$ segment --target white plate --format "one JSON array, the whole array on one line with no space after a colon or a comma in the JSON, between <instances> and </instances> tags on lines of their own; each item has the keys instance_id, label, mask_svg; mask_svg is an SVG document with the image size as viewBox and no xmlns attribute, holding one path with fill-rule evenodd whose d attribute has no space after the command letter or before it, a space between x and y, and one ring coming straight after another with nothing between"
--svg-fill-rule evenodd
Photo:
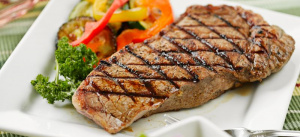
<instances>
[{"instance_id":1,"label":"white plate","mask_svg":"<svg viewBox=\"0 0 300 137\"><path fill-rule=\"evenodd\" d=\"M106 132L91 121L77 113L70 102L59 103L54 105L50 105L38 95L31 86L30 81L35 78L37 74L51 75L53 80L54 68L54 52L55 48L54 43L58 29L63 23L67 21L69 13L79 0L51 0L26 34L5 64L1 70L0 75L0 130L7 131L24 135L43 136L110 136L112 135ZM193 116L201 115L205 117L221 128L241 127L242 126L254 129L281 129L283 124L292 93L299 71L300 41L299 29L300 19L293 16L261 9L248 6L242 6L247 9L251 9L260 14L271 24L275 24L283 28L287 33L292 35L296 41L296 49L291 59L285 67L278 73L274 74L262 82L250 84L238 89L229 91L220 97L200 107L173 112L167 112L180 119L184 119ZM114 136L136 135L142 132L152 132L164 126L163 118L162 114L156 114L147 118L140 119L127 129ZM187 1L177 0L171 0L176 18L185 11L186 7L193 4L222 4L237 5L239 4L221 1L191 0Z\"/></svg>"},{"instance_id":2,"label":"white plate","mask_svg":"<svg viewBox=\"0 0 300 137\"><path fill-rule=\"evenodd\" d=\"M182 121L168 125L158 130L153 133L148 134L147 136L152 137L230 137L230 135L215 125L205 118L204 118L200 116L196 116L192 117L185 119Z\"/></svg>"}]
</instances>

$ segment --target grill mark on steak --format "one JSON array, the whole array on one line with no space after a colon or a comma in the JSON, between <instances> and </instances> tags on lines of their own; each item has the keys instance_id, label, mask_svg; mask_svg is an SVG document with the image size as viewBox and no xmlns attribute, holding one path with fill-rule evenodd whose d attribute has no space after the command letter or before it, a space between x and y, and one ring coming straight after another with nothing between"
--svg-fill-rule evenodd
<instances>
[{"instance_id":1,"label":"grill mark on steak","mask_svg":"<svg viewBox=\"0 0 300 137\"><path fill-rule=\"evenodd\" d=\"M149 80L164 80L166 79L154 78L144 78L143 76L133 69L132 69L125 65L117 61L117 59L113 57L112 59L112 63L114 63L130 72L130 73L135 75L137 77L132 78L130 77L113 77L104 71L100 71L106 75L107 76L95 75L90 75L86 78L91 77L109 78L112 80L125 91L125 93L111 92L105 91L101 91L94 82L91 82L91 86L95 88L100 94L100 92L104 92L107 94L103 94L109 99L107 95L108 94L115 94L119 95L123 94L125 95L129 93L130 93L133 101L135 102L133 96L142 97L148 97L155 96L155 98L168 98L168 96L157 96L155 91L152 86ZM123 85L119 83L119 79L137 79L144 84L144 85L151 94L152 95L140 94L133 94L127 91L127 90ZM99 62L109 67L112 65L106 61L103 60ZM177 79L179 80L174 79L174 80L179 81L185 81L189 82L192 80L184 79ZM95 70L99 70L97 67Z\"/></svg>"},{"instance_id":2,"label":"grill mark on steak","mask_svg":"<svg viewBox=\"0 0 300 137\"><path fill-rule=\"evenodd\" d=\"M244 21L246 21L250 28L248 29L252 29L254 27L259 27L266 32L267 32L272 35L273 35L273 36L277 41L277 39L276 35L272 34L271 33L267 31L260 27L265 26L271 26L268 24L262 24L258 25L250 21L249 20L245 12L241 13L236 14L241 17ZM270 54L265 47L260 44L262 43L258 43L257 42L258 46L262 47L264 51L268 56L269 58L270 56ZM251 41L253 43L255 43L254 37Z\"/></svg>"},{"instance_id":3,"label":"grill mark on steak","mask_svg":"<svg viewBox=\"0 0 300 137\"><path fill-rule=\"evenodd\" d=\"M160 34L163 38L167 40L174 45L180 50L187 54L195 61L197 65L202 66L209 70L216 72L211 66L207 65L207 63L201 58L197 58L193 57L193 51L192 51L185 46L175 41L173 40L175 39L170 38L167 36L161 33ZM202 51L204 50L199 50Z\"/></svg>"},{"instance_id":4,"label":"grill mark on steak","mask_svg":"<svg viewBox=\"0 0 300 137\"><path fill-rule=\"evenodd\" d=\"M193 15L188 14L187 16L196 21L201 25L207 28L218 35L222 38L224 39L233 45L235 49L235 51L241 55L244 54L244 50L242 49L237 45L233 42L232 38L228 38L226 35L222 34L217 31L212 27L208 26L201 21L192 16ZM228 26L232 28L241 34L242 34L243 37L245 37L242 33L226 20L222 18L221 17L217 17L217 18L221 18L221 20L227 24L229 24ZM226 55L227 54L225 54L223 55L226 60L232 64ZM250 62L250 59L247 55L246 57ZM216 49L216 52L218 52L218 49ZM233 65L232 67L234 69L235 69ZM215 16L217 16L216 13ZM227 52L223 52L225 53Z\"/></svg>"},{"instance_id":5,"label":"grill mark on steak","mask_svg":"<svg viewBox=\"0 0 300 137\"><path fill-rule=\"evenodd\" d=\"M156 81L154 80L168 81L163 78L139 78L141 80ZM194 82L194 80L190 79L180 79L172 78L172 81L177 81L190 82ZM115 78L127 80L134 80L138 78L135 77L113 77ZM106 78L105 76L97 75L91 75L86 78ZM222 66L218 65L221 67L224 67Z\"/></svg>"},{"instance_id":6,"label":"grill mark on steak","mask_svg":"<svg viewBox=\"0 0 300 137\"><path fill-rule=\"evenodd\" d=\"M268 37L266 38L272 38L270 39L274 38L272 39L277 39L277 36L274 34L270 32L266 29L263 28L259 26L261 30L267 33L273 37L266 36Z\"/></svg>"},{"instance_id":7,"label":"grill mark on steak","mask_svg":"<svg viewBox=\"0 0 300 137\"><path fill-rule=\"evenodd\" d=\"M208 25L206 26L213 27L230 27L227 25ZM196 27L200 25L198 25L181 25L184 27ZM219 39L220 38L216 38L214 39ZM211 38L213 39L215 38Z\"/></svg>"},{"instance_id":8,"label":"grill mark on steak","mask_svg":"<svg viewBox=\"0 0 300 137\"><path fill-rule=\"evenodd\" d=\"M234 26L228 21L220 16L216 14L214 14L212 15L218 18L227 24L228 26L233 28L238 32L244 37L245 40L246 38L246 37L243 33L238 30L240 27L236 26ZM208 26L211 27L215 27L213 26ZM222 27L224 27L223 25Z\"/></svg>"},{"instance_id":9,"label":"grill mark on steak","mask_svg":"<svg viewBox=\"0 0 300 137\"><path fill-rule=\"evenodd\" d=\"M182 65L191 66L195 66L204 67L201 65L194 64L182 63L182 64ZM174 64L154 64L152 65L166 66L174 66ZM219 64L215 64L210 67L213 67L217 66L221 67L225 67L227 66L222 66ZM129 65L144 66L144 64L127 64ZM257 54L265 53L262 51L260 52L252 52L255 53L259 53ZM92 76L98 76L96 75L89 75ZM147 79L149 78L145 78L143 79ZM162 78L162 79L166 80L163 78ZM117 77L112 77L115 78ZM131 78L130 76L129 78Z\"/></svg>"},{"instance_id":10,"label":"grill mark on steak","mask_svg":"<svg viewBox=\"0 0 300 137\"><path fill-rule=\"evenodd\" d=\"M207 28L218 35L222 38L228 41L229 42L235 47L237 53L238 52L239 54L243 54L244 52L244 50L242 49L237 45L233 42L232 38L228 38L226 35L222 34L215 30L212 26L208 26L208 25L203 23L201 20L197 19L190 14L187 15L187 16L196 21L201 25ZM221 20L227 24L227 25L235 30L239 33L245 38L246 38L244 34L238 30L238 28L233 26L230 22L224 19L220 16L216 14L211 14L215 17ZM208 15L211 15L210 11ZM209 6L206 7L209 8Z\"/></svg>"},{"instance_id":11,"label":"grill mark on steak","mask_svg":"<svg viewBox=\"0 0 300 137\"><path fill-rule=\"evenodd\" d=\"M103 60L101 61L100 62L98 66L97 66L95 70L98 71L99 71L106 75L106 77L115 82L118 86L122 88L122 89L125 93L129 93L128 90L123 86L125 85L120 84L119 79L113 77L107 72L102 69L103 65L105 65L109 67L110 65L111 67L111 64ZM135 99L131 96L130 96L133 101L135 102ZM92 84L93 88L95 84ZM111 93L113 93L112 91Z\"/></svg>"},{"instance_id":12,"label":"grill mark on steak","mask_svg":"<svg viewBox=\"0 0 300 137\"><path fill-rule=\"evenodd\" d=\"M182 68L192 77L193 77L192 81L194 82L198 82L199 81L198 76L197 74L196 74L188 68L188 65L190 64L185 64L179 61L175 58L169 55L168 52L160 52L150 46L149 46L147 41L145 41L144 44L148 47L154 51L159 55L157 56L162 56L169 60L170 62L171 60L172 65L176 65L180 66ZM178 50L175 52L179 53ZM177 48L177 49L181 50L178 48ZM176 61L176 64L175 63Z\"/></svg>"},{"instance_id":13,"label":"grill mark on steak","mask_svg":"<svg viewBox=\"0 0 300 137\"><path fill-rule=\"evenodd\" d=\"M274 39L275 40L279 42L279 43L284 45L284 43L278 39L277 35L263 28L261 28L262 30L266 32L273 37L271 39ZM271 54L271 50L270 50L267 52L269 56ZM279 47L280 49L285 51L286 50L282 47ZM268 48L270 49L270 44ZM274 55L277 57L278 57L276 54ZM262 36L261 38L263 38ZM267 37L269 38L269 39L271 38Z\"/></svg>"},{"instance_id":14,"label":"grill mark on steak","mask_svg":"<svg viewBox=\"0 0 300 137\"><path fill-rule=\"evenodd\" d=\"M146 64L148 68L152 68L150 69L154 70L159 73L162 77L173 85L174 85L177 90L179 89L179 86L175 83L173 83L175 82L171 80L173 79L169 79L166 75L161 69L160 65L151 65L149 61L138 55L132 51L128 45L126 47L125 45L125 50L132 55L138 58Z\"/></svg>"},{"instance_id":15,"label":"grill mark on steak","mask_svg":"<svg viewBox=\"0 0 300 137\"><path fill-rule=\"evenodd\" d=\"M184 40L191 39L196 39L194 38L182 38L170 37L168 38L175 39L180 39ZM183 27L197 27L200 25L182 25L184 26L180 26ZM204 39L212 40L217 39L215 40L222 39L224 38L206 38ZM247 39L239 38L231 38L229 39L236 40L245 40ZM273 37L259 36L255 37L258 38L273 38ZM216 26L219 27L223 27L223 26ZM225 27L223 28L227 27L229 26L224 26Z\"/></svg>"},{"instance_id":16,"label":"grill mark on steak","mask_svg":"<svg viewBox=\"0 0 300 137\"><path fill-rule=\"evenodd\" d=\"M152 95L156 95L156 93L151 84L148 80L147 82L146 80L143 76L133 69L130 68L126 65L119 62L118 61L115 56L114 56L111 61L121 67L127 70L128 71L132 74L136 76L139 80L140 81L144 84L147 89Z\"/></svg>"},{"instance_id":17,"label":"grill mark on steak","mask_svg":"<svg viewBox=\"0 0 300 137\"><path fill-rule=\"evenodd\" d=\"M172 78L172 81L179 81L190 82L194 82L194 80L192 79L186 79L184 78L180 79ZM168 81L163 78L137 78L143 80L151 80L152 81L157 80ZM128 80L133 79L137 79L136 77L113 77L115 78ZM92 77L107 78L105 76L97 75L91 75L87 77Z\"/></svg>"},{"instance_id":18,"label":"grill mark on steak","mask_svg":"<svg viewBox=\"0 0 300 137\"><path fill-rule=\"evenodd\" d=\"M84 109L87 110L87 111L92 109L92 110L96 111L100 111L101 113L105 113L110 115L115 118L116 118L118 117L113 114L106 111L102 109L97 108L92 106L89 106L88 109L85 105ZM99 92L93 91L80 90L83 91L85 94L90 92L91 93L96 93L97 95L97 99L100 103L100 96ZM108 94L106 95L100 94L105 97L109 100L110 98L109 99Z\"/></svg>"},{"instance_id":19,"label":"grill mark on steak","mask_svg":"<svg viewBox=\"0 0 300 137\"><path fill-rule=\"evenodd\" d=\"M243 13L237 13L241 18L245 20L250 27L251 28L254 26L271 26L268 24L263 24L259 25L255 24L249 20L245 12Z\"/></svg>"},{"instance_id":20,"label":"grill mark on steak","mask_svg":"<svg viewBox=\"0 0 300 137\"><path fill-rule=\"evenodd\" d=\"M184 53L186 52L172 51L165 51L164 53L168 54L169 53ZM191 50L190 49L191 53L199 51L211 52L213 51L207 50ZM221 52L235 52L235 50L218 50ZM207 65L207 67L212 67L208 65L207 64L202 58L202 60L206 63L202 64L198 64L199 66L203 65ZM213 68L208 68L208 69L213 71ZM163 64L158 64L161 65L165 65Z\"/></svg>"},{"instance_id":21,"label":"grill mark on steak","mask_svg":"<svg viewBox=\"0 0 300 137\"><path fill-rule=\"evenodd\" d=\"M268 37L265 38L272 39L273 39L279 42L280 44L285 45L287 45L280 40L279 39L276 34L273 33L261 27L270 27L270 25L268 24L255 24L254 22L250 21L248 16L246 15L249 14L249 11L247 10L242 9L241 7L237 7L238 11L240 9L244 10L241 12L243 13L239 12L236 14L243 19L243 20L247 22L247 24L251 27L248 29L252 29L254 27L260 27L261 30L268 33L268 34L272 36L272 38ZM262 46L260 42L258 46L262 47L264 49L263 53L268 55L268 57L269 59L271 54L274 55L277 60L281 60L281 57L276 54L272 53L274 54L270 53L272 52L270 46L271 46L270 44L268 45L269 49L269 51L263 46ZM264 36L259 36L261 37L256 37L252 39L251 40L252 44L254 40L256 38L264 38ZM286 49L282 46L278 46L279 49L285 51ZM250 10L250 18L252 15L253 17L253 15ZM255 14L255 16L260 16L256 14Z\"/></svg>"},{"instance_id":22,"label":"grill mark on steak","mask_svg":"<svg viewBox=\"0 0 300 137\"><path fill-rule=\"evenodd\" d=\"M224 39L229 42L235 47L236 51L233 51L238 53L241 55L243 55L244 54L247 60L253 63L253 61L250 56L246 54L244 50L237 45L237 44L233 42L233 39L237 39L244 40L240 38L229 38L225 35L220 33L213 28L214 27L216 26L212 25L209 25L205 24L200 20L194 17L190 14L187 14L187 16L196 21L202 26L206 27L207 28L218 35L223 39ZM204 15L212 15L218 18L227 24L229 26L219 25L221 27L230 27L234 29L245 38L247 37L239 30L238 29L239 27L234 26L228 21L220 16L216 14L211 14L213 13L207 12L209 13ZM269 59L271 53L270 52L272 51L268 51L260 42L255 41L255 38L264 38L264 36L260 36L252 39L251 38L251 42L256 44L263 49L263 53L267 54ZM251 29L254 27L270 26L265 24L259 25L254 25L254 23L250 22L246 16L242 17L242 15L241 14L237 14L245 21L246 21L250 28ZM271 37L277 39L277 36L274 34L263 28L261 28L262 30L266 32L273 37ZM230 62L227 58L229 57L224 56L230 65ZM260 54L262 52L250 52L253 53L258 53ZM209 38L212 39L220 39L218 38ZM195 27L197 26L195 25L191 25ZM205 8L209 8L209 6L208 6ZM281 41L278 42L282 43ZM183 28L187 26L182 27ZM266 38L270 38L270 37L268 37ZM223 52L228 52L226 51L225 51ZM235 68L233 67L232 67L233 69ZM269 44L268 46L270 46Z\"/></svg>"},{"instance_id":23,"label":"grill mark on steak","mask_svg":"<svg viewBox=\"0 0 300 137\"><path fill-rule=\"evenodd\" d=\"M98 87L93 81L91 82L89 82L92 87L97 90L94 92L98 92L99 94L103 94L105 97L109 99L110 98L106 95L112 94L119 95L130 95L131 99L135 102L135 99L132 97L152 97L160 99L167 98L169 97L167 96L157 96L151 84L146 80L150 80L146 78L145 78L139 74L138 73L138 72L132 69L127 67L126 65L122 64L115 59L117 58L113 58L112 61L114 63L127 70L131 73L135 75L145 86L147 89L151 94L152 95L143 94L139 94L128 92L126 88L121 84L120 85L119 79L129 79L131 78L126 77L122 78L123 77L113 77L105 71L104 72L101 68L102 64L110 67L111 65L109 62L102 60L99 65L100 68L97 67L95 70L97 70L105 74L105 76L95 75L91 75L87 77L93 77L108 78L112 80L119 86L123 89L125 93L113 92L105 91L101 91ZM156 80L159 78L156 78L152 80ZM137 78L133 78L131 79L136 79Z\"/></svg>"},{"instance_id":24,"label":"grill mark on steak","mask_svg":"<svg viewBox=\"0 0 300 137\"><path fill-rule=\"evenodd\" d=\"M103 95L107 97L112 94L112 95L116 95L129 96L132 98L137 97L146 97L158 99L164 99L168 98L168 96L164 96L152 95L144 94L130 93L132 92L124 93L116 92L104 91L97 89L93 91L84 89L79 89L79 91L88 92L90 92L95 93L95 92L101 95Z\"/></svg>"},{"instance_id":25,"label":"grill mark on steak","mask_svg":"<svg viewBox=\"0 0 300 137\"><path fill-rule=\"evenodd\" d=\"M242 55L243 54L245 54L244 50L242 49L231 40L234 38L227 38L226 35L221 34L211 27L215 27L214 26L205 24L199 20L193 17L192 15L188 14L187 16L196 21L200 24L204 26L217 34L222 38L226 40L231 43L234 47L238 49L238 51L237 52ZM206 9L208 12L208 13L204 15L209 15L211 14L216 17L218 18L227 24L228 26L233 28L234 29L245 38L247 37L239 30L238 31L238 27L234 26L228 21L220 16L216 14L212 14L211 11L211 5L207 5L206 8ZM251 29L254 27L269 26L271 25L266 24L262 24L258 25L253 23L254 22L249 21L247 16L246 15L246 14L237 13L237 15L241 17L248 25L250 28ZM265 54L266 53L268 56L269 58L270 54L270 50L268 53L268 50L258 42L255 42L253 38L251 41L252 43L256 43L259 47L263 48ZM263 30L274 37L275 38L277 38L276 35L270 32L265 29L261 28ZM247 55L244 56L249 60L247 61L249 61L253 63L253 60ZM255 37L258 38L263 38L261 37Z\"/></svg>"},{"instance_id":26,"label":"grill mark on steak","mask_svg":"<svg viewBox=\"0 0 300 137\"><path fill-rule=\"evenodd\" d=\"M91 92L99 92L100 94L100 90L101 91L97 85L94 81L92 81L88 83L96 90L94 91L88 91ZM109 101L109 99L108 95L103 95L108 99Z\"/></svg>"},{"instance_id":27,"label":"grill mark on steak","mask_svg":"<svg viewBox=\"0 0 300 137\"><path fill-rule=\"evenodd\" d=\"M90 90L80 89L81 92L82 90L85 95L89 92L91 93L95 93L95 91L97 95L97 99L100 103L100 98L99 100L100 95L99 92L100 94L100 89L98 87L93 81L90 81L88 82L90 86L91 86L96 90ZM100 112L109 114L114 117L117 117L111 113L106 112L105 110L96 108L92 106L90 106L88 107L85 102L83 105L83 109L86 110L90 109L95 110L99 110ZM107 95L109 94L102 94L103 96L109 100L110 100L109 96ZM87 78L86 80L88 80ZM86 101L86 98L85 99Z\"/></svg>"},{"instance_id":28,"label":"grill mark on steak","mask_svg":"<svg viewBox=\"0 0 300 137\"><path fill-rule=\"evenodd\" d=\"M256 38L252 38L254 39L251 39L251 42L257 45L263 49L263 53L267 54L269 59L270 56L270 52L267 51L269 50L265 49L267 48L263 46L260 41L256 41Z\"/></svg>"},{"instance_id":29,"label":"grill mark on steak","mask_svg":"<svg viewBox=\"0 0 300 137\"><path fill-rule=\"evenodd\" d=\"M173 24L172 25L174 26L185 32L189 34L199 41L204 44L209 48L217 55L224 59L228 65L229 65L231 70L235 70L235 69L232 63L226 54L226 52L219 52L219 49L211 44L207 41L206 40L201 38L196 34L193 32L188 30L183 27Z\"/></svg>"},{"instance_id":30,"label":"grill mark on steak","mask_svg":"<svg viewBox=\"0 0 300 137\"><path fill-rule=\"evenodd\" d=\"M229 24L223 25L216 25L206 24L206 26L211 27L232 27L228 25ZM196 27L200 25L198 25L182 25L182 27ZM264 27L268 27L268 25L256 25L254 26ZM232 25L234 27L232 28L239 29L244 27L242 27L236 26ZM213 15L215 16L221 20L221 17L223 19L222 17L216 14ZM209 39L221 39L219 38L206 38ZM234 39L242 39L240 38L231 38ZM226 24L225 20L226 21L228 21L224 19L224 21L223 20L221 21L225 22ZM241 35L244 35L246 37L242 32ZM196 15L198 14L194 14L192 15ZM207 15L209 15L208 13Z\"/></svg>"},{"instance_id":31,"label":"grill mark on steak","mask_svg":"<svg viewBox=\"0 0 300 137\"><path fill-rule=\"evenodd\" d=\"M276 40L282 44L284 44L282 41L278 40L278 39L277 35L271 32L264 28L263 28L260 26L262 30L266 32L270 35L272 36L271 39L275 39ZM269 56L271 53L271 51L270 50L268 51L267 52ZM285 50L281 47L278 47L282 50ZM270 45L269 44L269 49L270 49ZM262 38L264 37L259 37ZM271 37L266 37L269 38Z\"/></svg>"}]
</instances>

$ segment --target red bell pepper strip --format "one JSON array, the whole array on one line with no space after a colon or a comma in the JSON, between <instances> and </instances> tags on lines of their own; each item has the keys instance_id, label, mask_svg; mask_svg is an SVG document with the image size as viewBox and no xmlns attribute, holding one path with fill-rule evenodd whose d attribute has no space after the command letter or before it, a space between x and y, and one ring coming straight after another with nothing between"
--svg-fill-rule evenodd
<instances>
[{"instance_id":1,"label":"red bell pepper strip","mask_svg":"<svg viewBox=\"0 0 300 137\"><path fill-rule=\"evenodd\" d=\"M118 44L117 50L119 50L123 48L126 45L132 42L134 43L141 42L150 37L155 35L162 29L166 26L172 23L174 19L173 17L172 8L169 2L169 0L141 0L142 2L141 6L143 6L153 8L155 7L160 9L161 13L161 14L160 18L155 21L149 29L145 30L132 29L128 29L122 32L117 38L117 46Z\"/></svg>"},{"instance_id":2,"label":"red bell pepper strip","mask_svg":"<svg viewBox=\"0 0 300 137\"><path fill-rule=\"evenodd\" d=\"M114 0L114 1L106 13L101 19L102 20L96 21L98 22L89 23L84 27L86 28L84 33L83 34L78 40L71 42L71 45L75 46L81 44L79 43L88 44L93 38L93 37L97 35L108 23L114 12L119 8L125 4L129 0Z\"/></svg>"}]
</instances>

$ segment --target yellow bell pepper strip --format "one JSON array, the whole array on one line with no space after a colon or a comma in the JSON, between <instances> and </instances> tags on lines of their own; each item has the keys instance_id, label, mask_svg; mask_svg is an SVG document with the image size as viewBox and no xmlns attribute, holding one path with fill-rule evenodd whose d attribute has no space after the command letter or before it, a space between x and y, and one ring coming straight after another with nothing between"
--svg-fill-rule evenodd
<instances>
[{"instance_id":1,"label":"yellow bell pepper strip","mask_svg":"<svg viewBox=\"0 0 300 137\"><path fill-rule=\"evenodd\" d=\"M172 8L169 2L169 0L141 0L141 6L143 7L156 8L160 9L161 13L161 14L160 18L155 21L149 29L145 30L132 29L128 29L122 32L117 38L117 50L119 50L123 48L126 45L132 42L134 43L139 42L141 42L150 37L155 35L156 34L162 29L166 26L172 23L174 19L173 17Z\"/></svg>"},{"instance_id":2,"label":"yellow bell pepper strip","mask_svg":"<svg viewBox=\"0 0 300 137\"><path fill-rule=\"evenodd\" d=\"M109 23L119 22L136 21L142 20L148 17L148 8L144 7L137 7L139 8L135 8L127 10L118 11L114 12L114 13L111 18L110 17ZM101 18L103 17L104 13L104 12L99 11L95 12L94 10L93 15L96 20L102 19Z\"/></svg>"},{"instance_id":3,"label":"yellow bell pepper strip","mask_svg":"<svg viewBox=\"0 0 300 137\"><path fill-rule=\"evenodd\" d=\"M108 0L93 0L95 1L91 3L93 3L92 7L93 13L101 11L101 12L105 12L106 11L108 7L107 8Z\"/></svg>"},{"instance_id":4,"label":"yellow bell pepper strip","mask_svg":"<svg viewBox=\"0 0 300 137\"><path fill-rule=\"evenodd\" d=\"M94 3L95 0L85 0L91 3Z\"/></svg>"},{"instance_id":5,"label":"yellow bell pepper strip","mask_svg":"<svg viewBox=\"0 0 300 137\"><path fill-rule=\"evenodd\" d=\"M77 40L72 42L71 41L71 45L75 46L80 44L81 43L86 44L90 42L93 38L96 35L106 26L112 16L115 11L127 2L129 1L127 0L114 0L114 1L111 6L101 20L97 21L97 22L85 24L91 26L87 27L84 28L92 28L90 29L86 29L82 36Z\"/></svg>"}]
</instances>

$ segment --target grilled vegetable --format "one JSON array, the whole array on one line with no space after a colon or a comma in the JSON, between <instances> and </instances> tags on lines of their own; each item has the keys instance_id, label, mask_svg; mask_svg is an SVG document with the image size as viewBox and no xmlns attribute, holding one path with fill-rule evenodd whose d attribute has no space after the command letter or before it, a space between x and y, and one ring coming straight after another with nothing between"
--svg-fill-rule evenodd
<instances>
[{"instance_id":1,"label":"grilled vegetable","mask_svg":"<svg viewBox=\"0 0 300 137\"><path fill-rule=\"evenodd\" d=\"M99 10L106 12L107 7L108 9L112 1L110 0L98 0L102 3L105 2L105 5L103 6L99 6L102 4L96 4L99 2L97 1L96 1L97 3L93 4L95 1L93 0L82 0L76 5L72 11L69 16L69 20L73 19L77 17L81 17L83 16L90 17L94 18L93 14L93 10L95 10L95 8L100 8ZM116 33L121 27L121 22L116 22L114 23L109 23L108 25L112 28L114 33L116 34ZM97 7L98 6L100 7Z\"/></svg>"},{"instance_id":2,"label":"grilled vegetable","mask_svg":"<svg viewBox=\"0 0 300 137\"><path fill-rule=\"evenodd\" d=\"M87 45L88 48L91 48L92 51L96 53L97 57L99 60L110 56L111 55L116 52L117 47L116 44L116 38L111 29L107 26L103 29L103 30L92 39Z\"/></svg>"},{"instance_id":3,"label":"grilled vegetable","mask_svg":"<svg viewBox=\"0 0 300 137\"><path fill-rule=\"evenodd\" d=\"M71 42L77 40L79 38L80 38L84 31L85 24L88 22L94 22L95 20L93 18L89 17L77 17L75 18L70 20L66 23L63 24L60 28L57 35L58 40L65 36L68 37L70 43Z\"/></svg>"},{"instance_id":4,"label":"grilled vegetable","mask_svg":"<svg viewBox=\"0 0 300 137\"><path fill-rule=\"evenodd\" d=\"M117 40L118 50L122 48L126 45L132 42L136 43L137 42L141 42L146 39L157 34L161 29L170 24L173 22L173 17L172 8L169 2L169 0L139 0L140 7L141 6L148 7L152 9L153 10L157 11L158 8L160 13L161 11L161 13L160 17L155 20L151 25L150 27L145 30L133 29L128 29L122 32L117 38Z\"/></svg>"},{"instance_id":5,"label":"grilled vegetable","mask_svg":"<svg viewBox=\"0 0 300 137\"><path fill-rule=\"evenodd\" d=\"M140 21L131 21L133 22L128 22L129 28L132 29L137 29L144 30L147 28L145 26L141 25Z\"/></svg>"},{"instance_id":6,"label":"grilled vegetable","mask_svg":"<svg viewBox=\"0 0 300 137\"><path fill-rule=\"evenodd\" d=\"M113 14L109 21L109 23L116 22L122 22L133 21L142 20L148 17L148 9L145 7L136 7L138 8L134 8L125 10L117 9ZM111 5L112 4L110 0L95 0L93 6L93 16L96 20L100 20L104 15Z\"/></svg>"},{"instance_id":7,"label":"grilled vegetable","mask_svg":"<svg viewBox=\"0 0 300 137\"><path fill-rule=\"evenodd\" d=\"M109 27L106 26L102 31L93 37L93 39L87 44L86 45L87 47L92 49L92 51L96 53L97 57L99 60L107 57L116 52L116 39L112 31ZM89 22L91 23L95 21L93 18L89 17L77 17L73 19L62 25L58 33L58 39L60 39L63 37L67 37L69 38L69 42L72 42L80 38L84 32L86 28L85 27L86 23Z\"/></svg>"},{"instance_id":8,"label":"grilled vegetable","mask_svg":"<svg viewBox=\"0 0 300 137\"><path fill-rule=\"evenodd\" d=\"M94 0L92 8L93 10L93 14L98 13L96 12L100 12L105 13L112 3L112 1L110 0Z\"/></svg>"},{"instance_id":9,"label":"grilled vegetable","mask_svg":"<svg viewBox=\"0 0 300 137\"><path fill-rule=\"evenodd\" d=\"M91 17L93 16L93 12L92 3L87 1L82 0L84 1L81 1L76 5L72 11L69 16L69 20L70 20L76 17L86 16Z\"/></svg>"},{"instance_id":10,"label":"grilled vegetable","mask_svg":"<svg viewBox=\"0 0 300 137\"><path fill-rule=\"evenodd\" d=\"M127 10L123 10L114 12L113 16L110 18L109 22L111 23L116 22L120 22L135 21L142 20L148 17L148 9L144 7L139 7L135 8ZM99 20L104 16L105 12L99 11L94 11L93 14L95 19L98 20Z\"/></svg>"},{"instance_id":11,"label":"grilled vegetable","mask_svg":"<svg viewBox=\"0 0 300 137\"><path fill-rule=\"evenodd\" d=\"M87 44L88 43L93 39L93 37L103 30L108 23L114 12L125 4L128 0L114 0L114 1L103 17L98 21L94 23L90 23L89 26L87 24L85 28L89 28L90 29L86 29L84 33L78 40L74 41L71 43L73 46L78 45L81 43Z\"/></svg>"},{"instance_id":12,"label":"grilled vegetable","mask_svg":"<svg viewBox=\"0 0 300 137\"><path fill-rule=\"evenodd\" d=\"M150 9L148 18L142 19L144 20L136 21L137 22L131 24L135 24L133 25L138 26L136 28L144 30L147 29L149 29L156 20L161 16L161 12L159 8L153 7L151 8ZM143 5L143 1L141 0L130 0L129 3L130 10L131 9L139 7L142 7Z\"/></svg>"}]
</instances>

